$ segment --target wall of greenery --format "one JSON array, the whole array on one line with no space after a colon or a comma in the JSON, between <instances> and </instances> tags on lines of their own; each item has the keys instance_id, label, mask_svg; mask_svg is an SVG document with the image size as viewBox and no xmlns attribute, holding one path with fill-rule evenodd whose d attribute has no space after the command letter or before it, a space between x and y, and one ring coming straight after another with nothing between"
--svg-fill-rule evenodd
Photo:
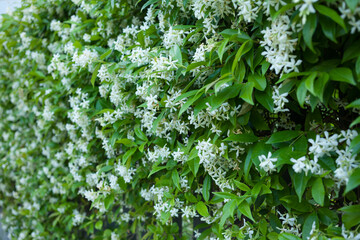
<instances>
[{"instance_id":1,"label":"wall of greenery","mask_svg":"<svg viewBox=\"0 0 360 240\"><path fill-rule=\"evenodd\" d=\"M2 15L0 22L0 202L3 224L11 239L109 239L271 239L289 240L302 239L360 239L360 134L360 2L355 0L50 0L23 0L22 7L11 13Z\"/></svg>"}]
</instances>

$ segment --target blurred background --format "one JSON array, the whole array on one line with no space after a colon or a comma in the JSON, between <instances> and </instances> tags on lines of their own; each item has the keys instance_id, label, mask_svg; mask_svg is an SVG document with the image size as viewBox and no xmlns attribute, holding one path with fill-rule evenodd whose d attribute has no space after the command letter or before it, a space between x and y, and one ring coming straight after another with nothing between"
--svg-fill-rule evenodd
<instances>
[{"instance_id":1,"label":"blurred background","mask_svg":"<svg viewBox=\"0 0 360 240\"><path fill-rule=\"evenodd\" d=\"M6 13L7 11L7 9L10 9L11 10L18 6L20 6L20 4L21 0L0 0L0 14Z\"/></svg>"}]
</instances>

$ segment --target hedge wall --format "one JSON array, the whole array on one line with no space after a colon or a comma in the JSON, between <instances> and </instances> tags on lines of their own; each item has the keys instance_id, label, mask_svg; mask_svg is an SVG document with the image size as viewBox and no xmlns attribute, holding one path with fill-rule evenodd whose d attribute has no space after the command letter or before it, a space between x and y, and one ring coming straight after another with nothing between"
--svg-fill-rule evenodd
<instances>
[{"instance_id":1,"label":"hedge wall","mask_svg":"<svg viewBox=\"0 0 360 240\"><path fill-rule=\"evenodd\" d=\"M360 134L360 4L358 0L104 0L23 0L21 7L12 13L3 15L0 21L0 133L0 204L4 226L11 239L211 239L360 239L360 156Z\"/></svg>"}]
</instances>

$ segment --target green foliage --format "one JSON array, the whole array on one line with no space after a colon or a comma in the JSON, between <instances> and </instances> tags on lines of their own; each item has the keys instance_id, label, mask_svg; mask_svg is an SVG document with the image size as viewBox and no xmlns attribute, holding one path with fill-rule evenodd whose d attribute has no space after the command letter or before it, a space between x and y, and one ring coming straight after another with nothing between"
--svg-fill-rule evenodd
<instances>
[{"instance_id":1,"label":"green foliage","mask_svg":"<svg viewBox=\"0 0 360 240\"><path fill-rule=\"evenodd\" d=\"M0 207L3 211L3 224L12 239L191 239L194 235L198 239L349 239L359 236L360 142L359 128L360 120L360 82L359 1L286 1L114 0L93 1L81 0L29 0L13 13L2 15L0 27L0 91L2 95L0 110L2 140L0 144Z\"/></svg>"}]
</instances>

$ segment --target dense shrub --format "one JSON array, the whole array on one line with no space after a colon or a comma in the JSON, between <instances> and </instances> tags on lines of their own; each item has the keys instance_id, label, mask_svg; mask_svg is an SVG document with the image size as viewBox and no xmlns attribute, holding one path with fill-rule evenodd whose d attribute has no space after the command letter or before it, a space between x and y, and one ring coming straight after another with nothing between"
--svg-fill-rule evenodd
<instances>
[{"instance_id":1,"label":"dense shrub","mask_svg":"<svg viewBox=\"0 0 360 240\"><path fill-rule=\"evenodd\" d=\"M360 207L360 171L359 166L360 136L357 128L360 121L360 9L358 0L337 1L333 0L114 0L93 1L79 0L24 0L21 8L1 18L0 41L1 140L0 149L0 205L3 210L3 224L12 239L190 239L193 235L199 239L359 239Z\"/></svg>"}]
</instances>

